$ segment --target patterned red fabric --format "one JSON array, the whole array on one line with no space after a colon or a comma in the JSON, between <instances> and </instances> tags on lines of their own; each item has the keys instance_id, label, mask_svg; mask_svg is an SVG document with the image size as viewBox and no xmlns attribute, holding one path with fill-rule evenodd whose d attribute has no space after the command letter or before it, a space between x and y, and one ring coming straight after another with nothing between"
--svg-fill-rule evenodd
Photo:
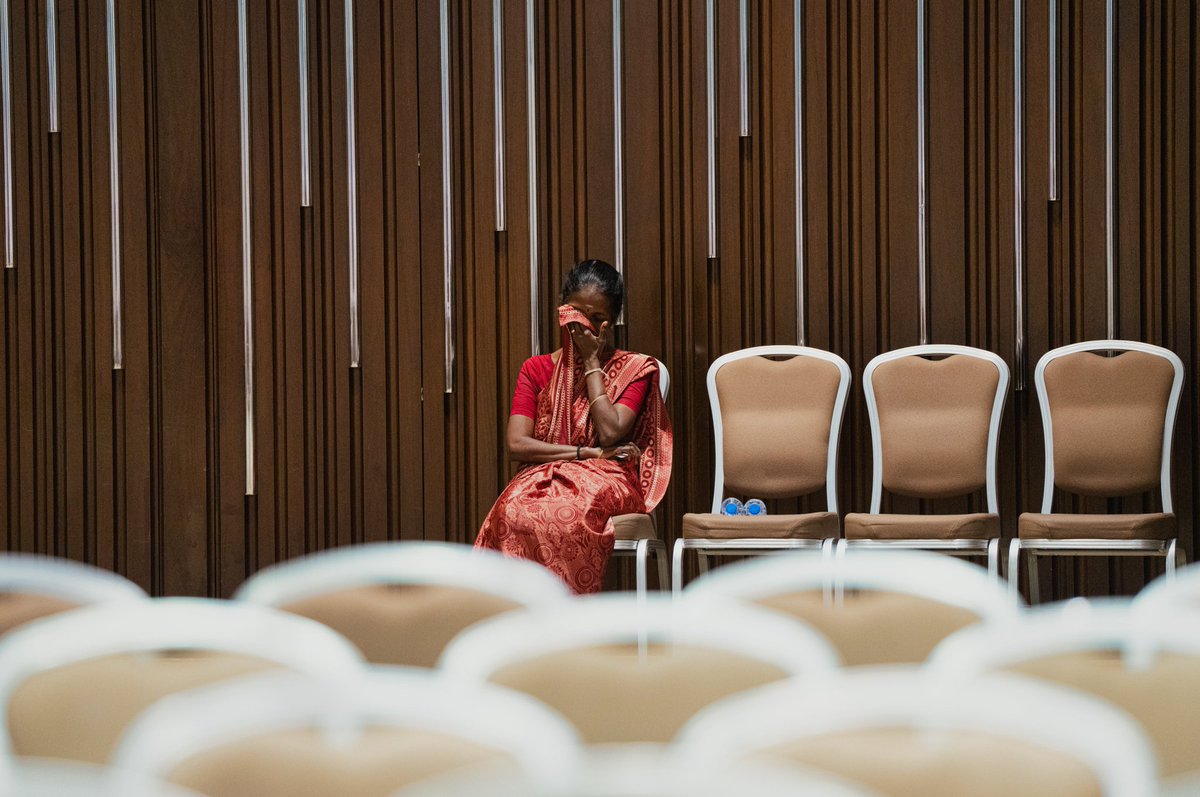
<instances>
[{"instance_id":1,"label":"patterned red fabric","mask_svg":"<svg viewBox=\"0 0 1200 797\"><path fill-rule=\"evenodd\" d=\"M511 415L522 415L531 419L536 417L537 401L542 390L548 385L554 370L554 363L552 355L540 355L526 359L519 371L513 397ZM629 408L635 415L640 412L644 399L650 389L651 377L648 375L635 381L616 399L616 403Z\"/></svg>"},{"instance_id":2,"label":"patterned red fabric","mask_svg":"<svg viewBox=\"0 0 1200 797\"><path fill-rule=\"evenodd\" d=\"M581 594L599 591L615 539L610 520L615 515L651 511L661 499L669 481L672 457L672 431L658 384L657 362L650 356L617 350L602 365L605 391L614 402L638 380L650 377L650 387L629 438L643 452L638 462L593 459L560 461L529 465L520 470L494 504L481 528L475 546L498 550L507 555L537 561L559 575L574 592ZM582 364L576 361L573 344L566 325L577 322L594 331L587 317L567 305L559 308L563 346L549 383L538 396L533 436L548 443L597 446L597 437L591 421Z\"/></svg>"}]
</instances>

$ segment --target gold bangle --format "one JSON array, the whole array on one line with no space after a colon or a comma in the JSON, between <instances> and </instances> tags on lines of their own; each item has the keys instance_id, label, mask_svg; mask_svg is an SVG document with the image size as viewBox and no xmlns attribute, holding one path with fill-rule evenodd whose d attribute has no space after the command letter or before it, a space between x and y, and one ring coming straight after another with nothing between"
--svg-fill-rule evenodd
<instances>
[{"instance_id":1,"label":"gold bangle","mask_svg":"<svg viewBox=\"0 0 1200 797\"><path fill-rule=\"evenodd\" d=\"M608 398L607 393L602 393L594 398L589 402L589 409L599 400Z\"/></svg>"},{"instance_id":2,"label":"gold bangle","mask_svg":"<svg viewBox=\"0 0 1200 797\"><path fill-rule=\"evenodd\" d=\"M593 373L603 373L603 369L599 367L588 370L583 373L585 380L587 376Z\"/></svg>"}]
</instances>

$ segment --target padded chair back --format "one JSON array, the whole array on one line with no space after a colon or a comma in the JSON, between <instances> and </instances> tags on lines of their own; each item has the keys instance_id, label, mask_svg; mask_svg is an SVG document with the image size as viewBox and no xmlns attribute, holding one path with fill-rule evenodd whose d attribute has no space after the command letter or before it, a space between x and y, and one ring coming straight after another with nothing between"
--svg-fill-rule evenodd
<instances>
[{"instance_id":1,"label":"padded chair back","mask_svg":"<svg viewBox=\"0 0 1200 797\"><path fill-rule=\"evenodd\" d=\"M1170 483L1170 455L1174 424L1183 378L1182 361L1172 352L1160 347L1132 341L1111 340L1086 342L1052 350L1041 358L1034 373L1042 415L1046 455L1043 513L1051 513L1054 486L1082 495L1108 497L1134 494L1160 488L1164 512L1171 512ZM1104 357L1102 352L1120 352L1115 357Z\"/></svg>"},{"instance_id":2,"label":"padded chair back","mask_svg":"<svg viewBox=\"0 0 1200 797\"><path fill-rule=\"evenodd\" d=\"M863 379L872 431L874 469L871 513L879 514L883 487L894 494L933 499L966 495L986 487L989 512L997 513L995 463L999 430L1008 383L1008 369L1003 360L992 352L965 346L934 345L908 347L876 356L866 367Z\"/></svg>"},{"instance_id":3,"label":"padded chair back","mask_svg":"<svg viewBox=\"0 0 1200 797\"><path fill-rule=\"evenodd\" d=\"M0 558L0 636L28 622L88 605L119 600L142 599L147 596L137 585L114 573L71 560L21 553L1 553Z\"/></svg>"},{"instance_id":4,"label":"padded chair back","mask_svg":"<svg viewBox=\"0 0 1200 797\"><path fill-rule=\"evenodd\" d=\"M713 418L717 465L712 512L717 512L727 491L762 498L780 498L804 495L826 487L828 511L837 511L836 470L838 437L850 380L850 368L840 357L824 351L798 346L761 346L727 354L715 360L708 372L707 382Z\"/></svg>"}]
</instances>

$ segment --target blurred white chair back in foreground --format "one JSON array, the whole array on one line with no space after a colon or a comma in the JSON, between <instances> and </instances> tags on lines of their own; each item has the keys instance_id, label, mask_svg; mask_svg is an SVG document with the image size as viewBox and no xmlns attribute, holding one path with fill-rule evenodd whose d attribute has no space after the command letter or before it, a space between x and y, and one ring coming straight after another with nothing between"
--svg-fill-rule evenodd
<instances>
[{"instance_id":1,"label":"blurred white chair back in foreground","mask_svg":"<svg viewBox=\"0 0 1200 797\"><path fill-rule=\"evenodd\" d=\"M893 797L1015 797L1151 797L1155 792L1155 764L1149 742L1131 719L1105 703L1082 694L1014 676L994 675L958 679L932 676L922 669L896 668L848 671L838 683L779 682L726 700L697 715L682 731L677 742L682 761L712 766L714 761L734 762L749 759L823 769Z\"/></svg>"},{"instance_id":2,"label":"blurred white chair back in foreground","mask_svg":"<svg viewBox=\"0 0 1200 797\"><path fill-rule=\"evenodd\" d=\"M937 554L905 551L851 550L834 559L801 553L786 553L725 566L691 583L685 591L685 597L720 596L747 601L797 617L818 630L834 644L847 666L892 663L920 663L941 640L964 627L979 624L1014 622L1020 612L1020 602L978 566Z\"/></svg>"},{"instance_id":3,"label":"blurred white chair back in foreground","mask_svg":"<svg viewBox=\"0 0 1200 797\"><path fill-rule=\"evenodd\" d=\"M130 790L127 783L120 779L111 767L79 762L47 759L33 759L25 761L9 761L6 766L0 767L0 793L6 797L205 797L193 791L163 782L146 782L143 786Z\"/></svg>"},{"instance_id":4,"label":"blurred white chair back in foreground","mask_svg":"<svg viewBox=\"0 0 1200 797\"><path fill-rule=\"evenodd\" d=\"M530 697L488 685L461 683L429 670L410 668L376 669L349 679L314 679L299 673L276 671L173 695L154 705L131 726L113 759L117 769L130 774L131 791L148 781L170 780L212 797L290 797L298 794L385 797L405 785L450 771L501 763L500 772L517 773L542 788L562 787L578 767L579 740L568 723Z\"/></svg>"},{"instance_id":5,"label":"blurred white chair back in foreground","mask_svg":"<svg viewBox=\"0 0 1200 797\"><path fill-rule=\"evenodd\" d=\"M446 644L463 629L479 621L511 610L566 599L571 595L563 582L537 563L502 556L498 553L449 543L401 542L360 545L329 550L265 568L247 581L234 595L235 600L272 606L326 624L353 642L372 663L433 667Z\"/></svg>"},{"instance_id":6,"label":"blurred white chair back in foreground","mask_svg":"<svg viewBox=\"0 0 1200 797\"><path fill-rule=\"evenodd\" d=\"M627 595L609 594L499 617L466 632L449 645L440 665L449 673L468 679L492 682L533 695L571 720L587 743L628 742L668 742L692 713L727 694L793 676L819 677L830 674L837 665L837 655L824 639L801 625L774 613L734 603L698 600L673 604L670 597L651 595L643 601Z\"/></svg>"},{"instance_id":7,"label":"blurred white chair back in foreground","mask_svg":"<svg viewBox=\"0 0 1200 797\"><path fill-rule=\"evenodd\" d=\"M157 699L180 690L268 668L280 667L317 675L337 676L360 672L364 665L357 651L333 631L312 621L264 607L193 598L169 598L96 605L45 619L10 633L0 644L0 707L7 732L0 735L0 755L40 756L102 763L107 761L116 741L128 722Z\"/></svg>"},{"instance_id":8,"label":"blurred white chair back in foreground","mask_svg":"<svg viewBox=\"0 0 1200 797\"><path fill-rule=\"evenodd\" d=\"M83 606L119 600L142 599L147 595L136 584L114 573L71 560L24 553L0 553L0 636L30 621Z\"/></svg>"},{"instance_id":9,"label":"blurred white chair back in foreground","mask_svg":"<svg viewBox=\"0 0 1200 797\"><path fill-rule=\"evenodd\" d=\"M1193 564L1178 570L1173 578L1166 575L1160 576L1148 584L1136 597L1136 603L1141 607L1200 612L1200 564Z\"/></svg>"}]
</instances>

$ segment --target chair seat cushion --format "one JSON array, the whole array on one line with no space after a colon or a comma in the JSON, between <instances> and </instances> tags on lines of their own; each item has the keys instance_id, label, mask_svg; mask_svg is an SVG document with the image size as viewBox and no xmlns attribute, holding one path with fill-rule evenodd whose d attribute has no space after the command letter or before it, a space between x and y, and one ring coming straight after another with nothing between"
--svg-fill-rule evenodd
<instances>
[{"instance_id":1,"label":"chair seat cushion","mask_svg":"<svg viewBox=\"0 0 1200 797\"><path fill-rule=\"evenodd\" d=\"M1019 537L1023 539L1044 539L1059 540L1082 539L1123 540L1140 539L1167 540L1175 538L1177 534L1176 517L1170 513L1126 514L1079 514L1057 513L1048 514L1024 513L1019 516L1018 529Z\"/></svg>"},{"instance_id":2,"label":"chair seat cushion","mask_svg":"<svg viewBox=\"0 0 1200 797\"><path fill-rule=\"evenodd\" d=\"M1000 537L1001 530L999 517L994 514L984 513L941 515L879 514L849 513L844 520L845 535L848 540L857 539L894 540L927 539L941 540L962 539L982 540Z\"/></svg>"},{"instance_id":3,"label":"chair seat cushion","mask_svg":"<svg viewBox=\"0 0 1200 797\"><path fill-rule=\"evenodd\" d=\"M837 512L816 512L807 514L785 515L729 516L711 513L689 513L684 515L682 523L683 538L690 539L730 540L735 539L821 539L837 537L839 532Z\"/></svg>"},{"instance_id":4,"label":"chair seat cushion","mask_svg":"<svg viewBox=\"0 0 1200 797\"><path fill-rule=\"evenodd\" d=\"M654 540L658 538L653 515L642 513L634 513L615 516L610 519L613 528L616 540L631 541L644 540Z\"/></svg>"}]
</instances>

